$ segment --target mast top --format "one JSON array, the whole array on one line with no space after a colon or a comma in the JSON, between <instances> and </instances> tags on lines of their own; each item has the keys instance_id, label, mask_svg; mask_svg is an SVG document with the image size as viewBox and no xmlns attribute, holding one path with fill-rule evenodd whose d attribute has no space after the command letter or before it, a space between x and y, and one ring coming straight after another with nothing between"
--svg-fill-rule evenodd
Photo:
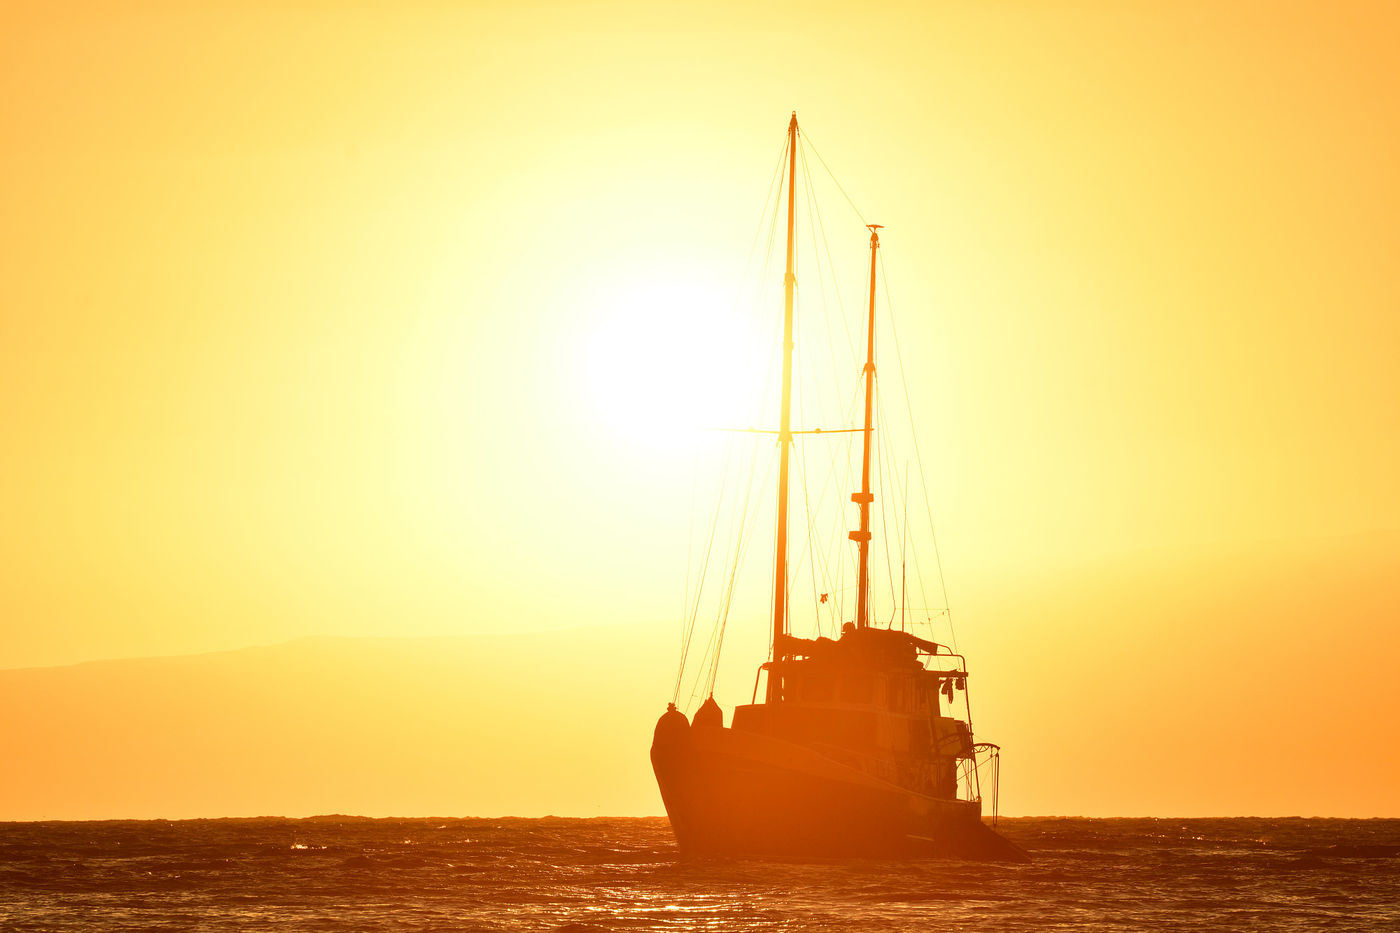
<instances>
[{"instance_id":1,"label":"mast top","mask_svg":"<svg viewBox=\"0 0 1400 933\"><path fill-rule=\"evenodd\" d=\"M782 646L786 632L788 584L787 577L787 545L789 464L792 442L790 414L791 400L795 283L795 182L798 142L798 124L794 109L789 123L787 150L788 172L786 254L786 269L784 279L784 312L782 382L779 440L779 465L773 601L773 658L782 661L786 656ZM768 703L776 703L782 699L781 677L770 674L766 699Z\"/></svg>"}]
</instances>

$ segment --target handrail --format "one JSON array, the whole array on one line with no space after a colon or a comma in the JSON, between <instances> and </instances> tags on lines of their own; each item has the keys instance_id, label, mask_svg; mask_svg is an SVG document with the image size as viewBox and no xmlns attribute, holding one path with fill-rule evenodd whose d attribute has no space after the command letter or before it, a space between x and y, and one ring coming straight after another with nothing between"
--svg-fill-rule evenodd
<instances>
[{"instance_id":1,"label":"handrail","mask_svg":"<svg viewBox=\"0 0 1400 933\"><path fill-rule=\"evenodd\" d=\"M1000 746L991 742L973 743L973 754L974 766L979 750L988 751L988 762L992 767L992 825L996 828L998 821Z\"/></svg>"}]
</instances>

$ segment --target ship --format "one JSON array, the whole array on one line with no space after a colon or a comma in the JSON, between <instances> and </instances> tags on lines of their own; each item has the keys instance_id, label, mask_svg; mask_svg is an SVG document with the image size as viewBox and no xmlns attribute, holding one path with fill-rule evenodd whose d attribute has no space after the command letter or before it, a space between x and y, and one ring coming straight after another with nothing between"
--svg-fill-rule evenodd
<instances>
[{"instance_id":1,"label":"ship","mask_svg":"<svg viewBox=\"0 0 1400 933\"><path fill-rule=\"evenodd\" d=\"M870 264L865 343L863 426L844 429L862 434L861 487L849 497L859 510L859 527L848 533L859 561L853 618L843 622L838 637L799 638L789 630L789 480L793 430L794 218L799 129L795 111L788 125L784 152L787 224L779 427L776 526L769 658L760 664L758 676L766 679L761 702L756 679L752 703L734 707L729 724L712 694L689 719L673 700L656 724L649 758L679 850L686 856L758 858L942 858L1021 861L1028 853L996 831L984 816L984 800L996 801L1000 748L973 737L966 659L947 646L871 619L872 441L874 434L876 267L882 226L868 223Z\"/></svg>"}]
</instances>

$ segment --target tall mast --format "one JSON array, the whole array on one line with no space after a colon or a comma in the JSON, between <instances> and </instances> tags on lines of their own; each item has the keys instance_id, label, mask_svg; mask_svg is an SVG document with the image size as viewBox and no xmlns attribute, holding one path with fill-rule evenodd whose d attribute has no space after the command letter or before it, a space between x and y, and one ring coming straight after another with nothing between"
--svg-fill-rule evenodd
<instances>
[{"instance_id":1,"label":"tall mast","mask_svg":"<svg viewBox=\"0 0 1400 933\"><path fill-rule=\"evenodd\" d=\"M850 496L853 502L858 503L860 511L860 529L849 533L850 538L859 544L859 568L856 624L861 628L869 626L869 551L871 538L870 511L874 496L871 490L871 462L873 431L873 386L875 374L874 352L875 326L875 284L877 251L879 246L878 224L870 224L871 235L870 242L869 305L867 337L867 359L864 367L865 383L864 439L863 450L861 491Z\"/></svg>"},{"instance_id":2,"label":"tall mast","mask_svg":"<svg viewBox=\"0 0 1400 933\"><path fill-rule=\"evenodd\" d=\"M773 608L773 660L782 660L779 645L786 630L787 614L787 541L789 466L792 437L790 423L795 278L794 259L795 173L798 124L794 110L788 128L789 175L788 193L786 267L784 282L784 324L781 408L779 438L780 452L777 503L777 521ZM766 700L771 703L780 700L781 676L771 672L767 682Z\"/></svg>"}]
</instances>

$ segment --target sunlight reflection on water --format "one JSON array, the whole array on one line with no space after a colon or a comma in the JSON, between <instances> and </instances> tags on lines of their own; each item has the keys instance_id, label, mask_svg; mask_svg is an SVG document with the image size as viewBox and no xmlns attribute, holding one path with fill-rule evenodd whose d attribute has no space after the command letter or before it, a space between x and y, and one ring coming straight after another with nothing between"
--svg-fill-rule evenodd
<instances>
[{"instance_id":1,"label":"sunlight reflection on water","mask_svg":"<svg viewBox=\"0 0 1400 933\"><path fill-rule=\"evenodd\" d=\"M1400 820L1111 820L1027 819L1003 821L1004 831L1036 856L1027 866L941 862L679 861L664 819L378 820L333 818L0 825L0 915L7 931L134 931L156 927L340 931L423 930L660 931L664 930L815 931L962 929L1024 930L1144 928L1186 931L1236 929L1400 930Z\"/></svg>"}]
</instances>

